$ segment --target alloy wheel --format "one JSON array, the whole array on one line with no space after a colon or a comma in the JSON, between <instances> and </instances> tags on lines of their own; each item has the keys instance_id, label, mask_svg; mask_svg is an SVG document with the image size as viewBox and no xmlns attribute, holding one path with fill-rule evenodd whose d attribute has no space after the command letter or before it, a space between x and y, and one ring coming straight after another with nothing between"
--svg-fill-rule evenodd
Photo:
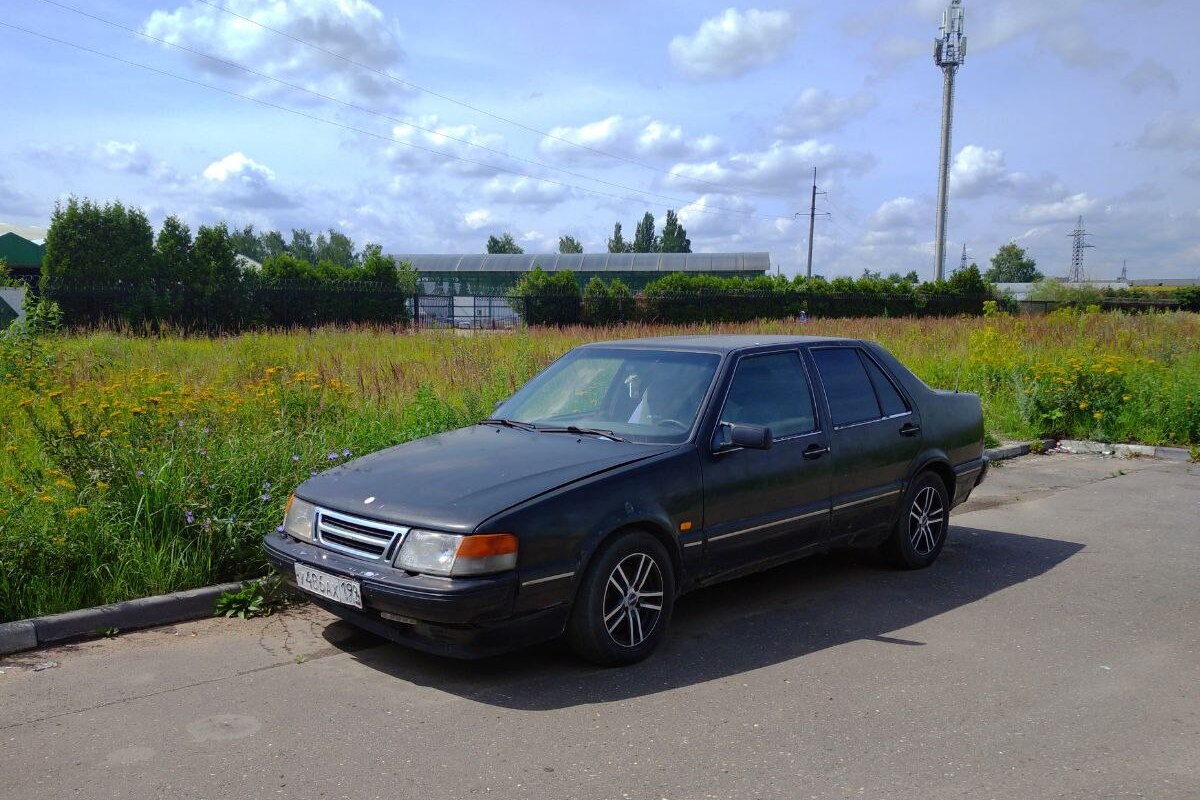
<instances>
[{"instance_id":1,"label":"alloy wheel","mask_svg":"<svg viewBox=\"0 0 1200 800\"><path fill-rule=\"evenodd\" d=\"M638 646L651 635L658 623L663 609L663 576L655 559L646 553L634 552L625 557L614 567L607 580L602 606L603 622L608 634L617 645L630 648Z\"/></svg>"},{"instance_id":2,"label":"alloy wheel","mask_svg":"<svg viewBox=\"0 0 1200 800\"><path fill-rule=\"evenodd\" d=\"M945 522L945 510L940 495L932 486L924 486L914 498L910 508L909 525L909 539L915 553L919 556L926 556L935 549L942 535Z\"/></svg>"}]
</instances>

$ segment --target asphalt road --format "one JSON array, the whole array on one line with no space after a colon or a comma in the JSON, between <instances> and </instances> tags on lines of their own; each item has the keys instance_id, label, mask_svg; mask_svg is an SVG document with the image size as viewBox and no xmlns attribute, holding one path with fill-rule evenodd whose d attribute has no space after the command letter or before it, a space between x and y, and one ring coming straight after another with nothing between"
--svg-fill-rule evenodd
<instances>
[{"instance_id":1,"label":"asphalt road","mask_svg":"<svg viewBox=\"0 0 1200 800\"><path fill-rule=\"evenodd\" d=\"M481 662L461 663L417 654L361 634L310 606L254 622L208 620L0 659L0 798L551 798L1200 798L1200 465L1057 455L1005 462L955 519L949 544L932 569L911 573L892 572L867 553L825 556L689 595L680 603L669 643L649 662L622 670L597 670L553 645Z\"/></svg>"}]
</instances>

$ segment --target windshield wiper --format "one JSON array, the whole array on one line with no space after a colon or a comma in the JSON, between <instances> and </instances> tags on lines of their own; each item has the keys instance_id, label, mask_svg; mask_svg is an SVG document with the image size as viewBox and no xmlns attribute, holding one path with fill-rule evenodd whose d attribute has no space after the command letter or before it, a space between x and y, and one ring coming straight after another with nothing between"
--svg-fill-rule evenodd
<instances>
[{"instance_id":1,"label":"windshield wiper","mask_svg":"<svg viewBox=\"0 0 1200 800\"><path fill-rule=\"evenodd\" d=\"M515 420L506 418L487 418L476 424L484 425L482 424L496 425L530 431L534 431L539 430L536 426L530 423Z\"/></svg>"},{"instance_id":2,"label":"windshield wiper","mask_svg":"<svg viewBox=\"0 0 1200 800\"><path fill-rule=\"evenodd\" d=\"M542 432L561 433L568 433L580 435L590 435L597 436L618 442L626 442L627 440L617 435L613 431L578 426L574 425L559 427L539 427L536 429Z\"/></svg>"}]
</instances>

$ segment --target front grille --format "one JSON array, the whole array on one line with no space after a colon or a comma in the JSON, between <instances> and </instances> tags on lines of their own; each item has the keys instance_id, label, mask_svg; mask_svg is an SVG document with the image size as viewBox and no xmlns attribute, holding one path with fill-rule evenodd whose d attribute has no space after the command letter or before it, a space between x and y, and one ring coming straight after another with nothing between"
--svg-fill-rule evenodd
<instances>
[{"instance_id":1,"label":"front grille","mask_svg":"<svg viewBox=\"0 0 1200 800\"><path fill-rule=\"evenodd\" d=\"M366 560L385 561L392 558L408 528L318 508L316 530L319 543L335 551Z\"/></svg>"}]
</instances>

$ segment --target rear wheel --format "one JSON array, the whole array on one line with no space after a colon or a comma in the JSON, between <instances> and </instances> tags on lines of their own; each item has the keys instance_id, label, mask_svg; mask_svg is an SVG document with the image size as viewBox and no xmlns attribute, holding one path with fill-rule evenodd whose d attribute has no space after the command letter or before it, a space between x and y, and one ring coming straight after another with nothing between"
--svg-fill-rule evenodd
<instances>
[{"instance_id":1,"label":"rear wheel","mask_svg":"<svg viewBox=\"0 0 1200 800\"><path fill-rule=\"evenodd\" d=\"M664 637L673 609L675 586L671 561L663 545L654 537L643 531L627 531L606 542L592 560L578 593L567 630L568 641L578 655L595 663L608 666L630 664L645 658L659 645Z\"/></svg>"},{"instance_id":2,"label":"rear wheel","mask_svg":"<svg viewBox=\"0 0 1200 800\"><path fill-rule=\"evenodd\" d=\"M939 555L944 545L948 528L949 503L946 488L940 477L931 472L923 472L913 481L906 494L900 515L891 534L884 544L884 552L892 563L904 569L919 569L929 566Z\"/></svg>"}]
</instances>

